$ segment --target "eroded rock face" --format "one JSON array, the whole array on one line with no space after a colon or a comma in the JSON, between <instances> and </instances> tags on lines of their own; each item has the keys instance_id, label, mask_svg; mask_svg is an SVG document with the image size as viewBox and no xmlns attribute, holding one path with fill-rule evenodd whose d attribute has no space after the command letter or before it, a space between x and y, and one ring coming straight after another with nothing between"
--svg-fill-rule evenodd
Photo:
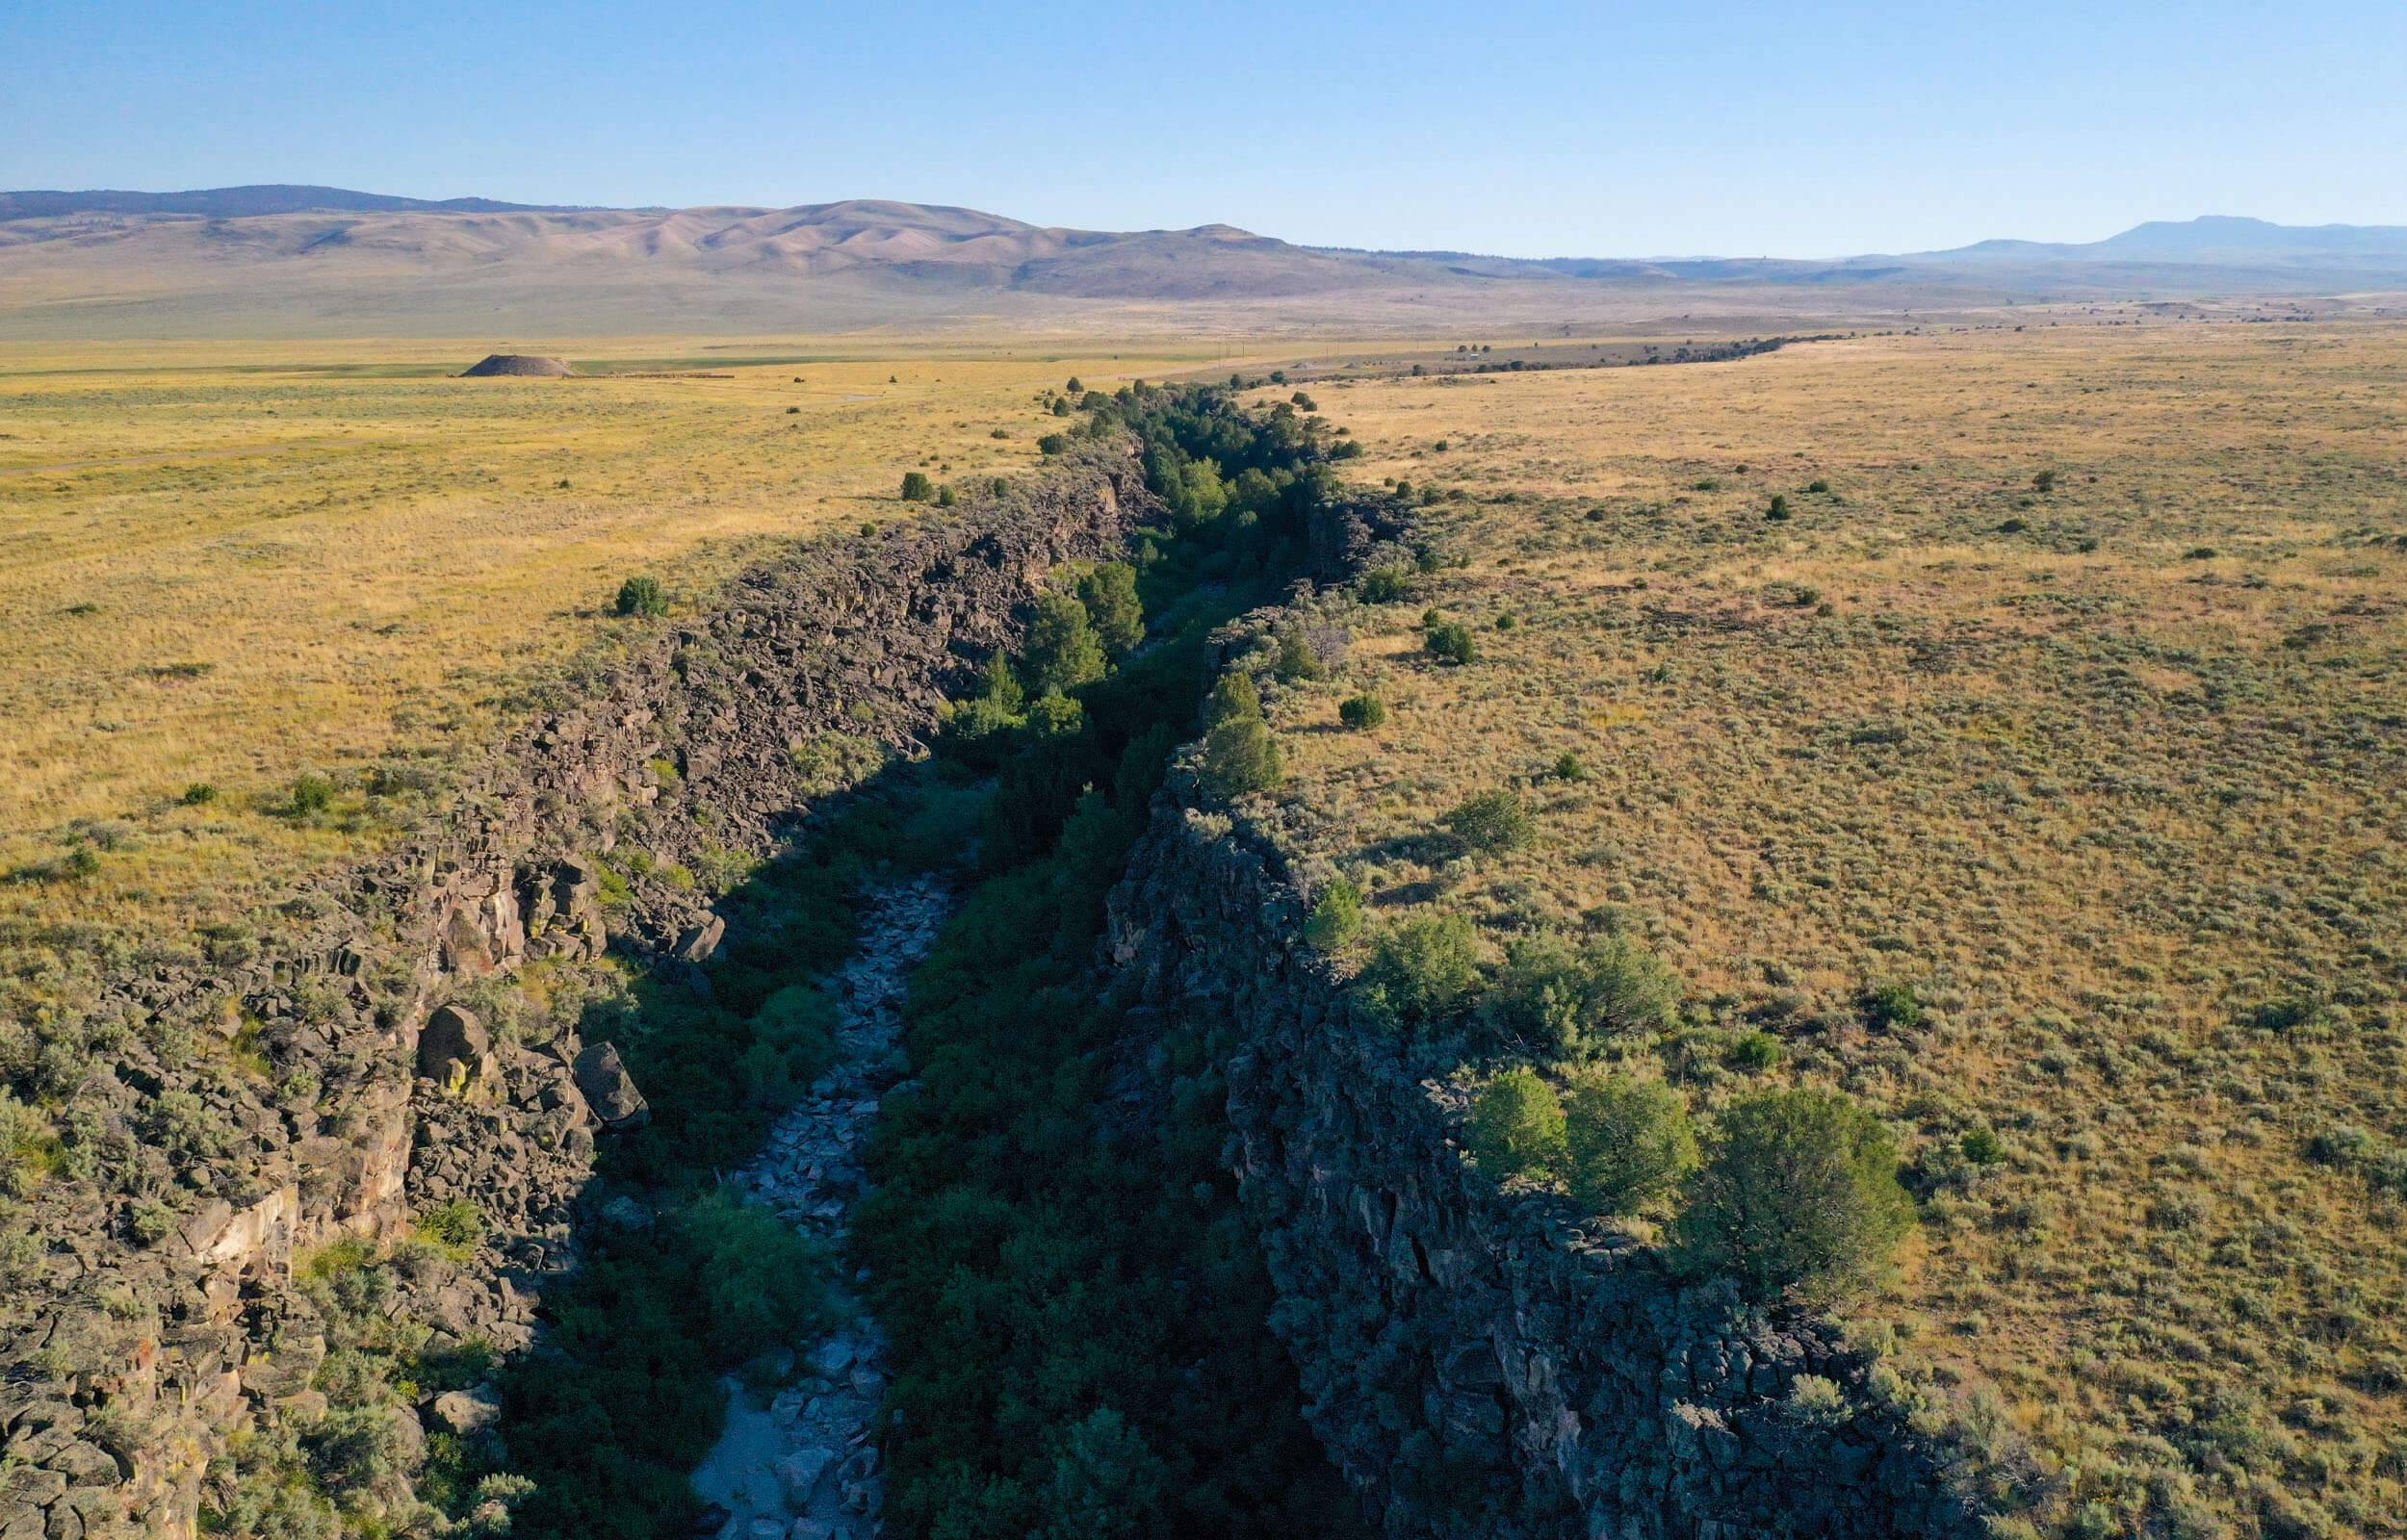
<instances>
[{"instance_id":1,"label":"eroded rock face","mask_svg":"<svg viewBox=\"0 0 2407 1540\"><path fill-rule=\"evenodd\" d=\"M0 1299L1 1535L193 1535L201 1467L256 1406L300 1407L315 1394L261 1356L262 1332L306 1335L306 1303L289 1286L293 1252L345 1232L375 1236L405 1228L411 1210L465 1198L485 1217L487 1243L434 1296L410 1302L443 1330L518 1348L534 1328L533 1286L574 1261L577 1195L590 1170L596 1131L641 1116L642 1097L608 1044L498 1042L472 1010L444 1002L464 981L511 973L531 959L590 959L611 943L653 958L706 957L718 943L717 920L686 891L641 884L606 916L598 855L630 814L654 814L643 837L660 863L688 861L703 846L769 855L808 812L796 755L836 735L898 746L933 728L939 705L987 653L1015 639L1038 582L1062 562L1113 556L1152 505L1123 446L1083 449L1001 500L800 551L732 584L719 610L660 632L518 732L459 788L452 814L388 856L291 897L288 927L247 960L205 968L180 963L119 981L103 1011L139 1024L72 1101L102 1131L139 1144L168 1108L211 1139L206 1194L181 1202L164 1238L135 1242L132 1198L54 1178L27 1207L51 1247L28 1284ZM220 1040L252 1022L272 1075L202 1084L152 1055L146 1024L164 1019ZM276 1087L314 1086L299 1105L279 1102Z\"/></svg>"},{"instance_id":2,"label":"eroded rock face","mask_svg":"<svg viewBox=\"0 0 2407 1540\"><path fill-rule=\"evenodd\" d=\"M1238 1169L1281 1300L1273 1321L1298 1361L1310 1424L1391 1537L1663 1540L1766 1535L1969 1538L1982 1531L1946 1478L1945 1454L1872 1388L1869 1361L1810 1317L1748 1312L1719 1288L1683 1288L1643 1246L1587 1231L1556 1198L1501 1196L1457 1156L1445 1093L1415 1076L1392 1033L1355 1019L1338 982L1299 940L1306 908L1267 840L1166 800L1112 904L1111 958L1149 1013L1203 1013L1235 1023L1240 1046L1228 1069ZM1806 1420L1791 1413L1788 1391L1803 1373L1835 1381L1847 1399L1844 1416Z\"/></svg>"}]
</instances>

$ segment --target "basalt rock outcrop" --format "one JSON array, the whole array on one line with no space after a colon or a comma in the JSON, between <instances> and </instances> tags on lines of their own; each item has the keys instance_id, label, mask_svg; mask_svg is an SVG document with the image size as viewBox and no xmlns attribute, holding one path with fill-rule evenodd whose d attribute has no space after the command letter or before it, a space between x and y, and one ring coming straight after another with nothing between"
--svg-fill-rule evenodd
<instances>
[{"instance_id":1,"label":"basalt rock outcrop","mask_svg":"<svg viewBox=\"0 0 2407 1540\"><path fill-rule=\"evenodd\" d=\"M673 970L716 945L719 924L688 885L640 880L605 901L601 856L640 837L648 867L775 851L833 783L825 767L919 737L976 661L1016 637L1027 603L1057 566L1118 553L1148 497L1125 444L1101 442L958 514L805 548L735 582L707 615L664 623L552 688L553 699L463 784L445 814L388 855L291 897L280 928L247 961L204 968L172 963L120 983L86 1038L91 1063L62 1115L68 1159L27 1204L40 1247L0 1306L0 1538L194 1534L204 1465L257 1408L311 1396L311 1309L292 1285L294 1255L342 1236L394 1236L428 1208L464 1198L482 1215L486 1239L415 1308L442 1330L511 1349L531 1337L536 1291L574 1258L574 1206L598 1139L643 1116L645 1100L612 1046L559 1030L538 1040L499 1032L471 993L537 961L578 962L618 946ZM421 1410L437 1424L472 1413L463 1403Z\"/></svg>"},{"instance_id":2,"label":"basalt rock outcrop","mask_svg":"<svg viewBox=\"0 0 2407 1540\"><path fill-rule=\"evenodd\" d=\"M1898 1382L1811 1316L1746 1310L1721 1289L1681 1286L1648 1246L1584 1223L1557 1198L1501 1194L1458 1154L1456 1098L1409 1061L1394 1033L1354 1012L1341 980L1300 937L1307 907L1270 836L1166 797L1111 907L1111 959L1140 1009L1229 1022L1231 1153L1280 1296L1273 1322L1299 1364L1309 1424L1390 1536L1449 1540L1598 1537L1619 1540L1735 1540L1750 1536L1969 1537L1983 1532L1952 1478L1950 1450L1915 1426Z\"/></svg>"}]
</instances>

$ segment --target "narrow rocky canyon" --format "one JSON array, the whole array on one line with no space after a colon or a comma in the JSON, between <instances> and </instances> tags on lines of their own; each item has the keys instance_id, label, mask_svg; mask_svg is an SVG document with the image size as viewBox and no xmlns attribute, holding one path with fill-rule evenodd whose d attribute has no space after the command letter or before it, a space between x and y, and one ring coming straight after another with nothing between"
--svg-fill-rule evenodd
<instances>
[{"instance_id":1,"label":"narrow rocky canyon","mask_svg":"<svg viewBox=\"0 0 2407 1540\"><path fill-rule=\"evenodd\" d=\"M856 1540L881 1532L882 1493L872 1422L887 1381L885 1338L860 1300L841 1282L830 1292L835 1322L821 1342L793 1365L789 1377L765 1399L731 1375L726 1431L693 1478L696 1491L711 1504L721 1540ZM876 892L867 900L857 949L835 981L841 999L837 1063L779 1122L757 1159L735 1177L750 1201L772 1206L784 1220L836 1255L845 1245L856 1202L867 1194L861 1155L882 1096L907 1071L897 1040L910 971L928 951L949 907L943 885L925 876Z\"/></svg>"}]
</instances>

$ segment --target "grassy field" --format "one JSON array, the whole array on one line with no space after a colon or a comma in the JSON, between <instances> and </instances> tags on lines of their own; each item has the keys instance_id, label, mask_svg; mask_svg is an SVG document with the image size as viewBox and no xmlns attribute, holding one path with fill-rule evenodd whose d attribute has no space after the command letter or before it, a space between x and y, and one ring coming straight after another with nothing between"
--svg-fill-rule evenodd
<instances>
[{"instance_id":1,"label":"grassy field","mask_svg":"<svg viewBox=\"0 0 2407 1540\"><path fill-rule=\"evenodd\" d=\"M1665 1055L1711 1100L1764 1076L1834 1082L1874 1104L1908 1140L1927 1219L1895 1282L1855 1311L2027 1434L2049 1469L2050 1517L2069 1533L2400 1534L2407 1508L2407 330L2200 326L1883 338L1809 345L1732 365L1312 384L1318 407L1370 449L1348 469L1367 481L1411 481L1461 566L1419 578L1409 600L1367 610L1345 676L1279 699L1297 846L1370 893L1375 925L1429 906L1471 915L1490 940L1605 911L1643 935L1686 979L1690 1006ZM1518 788L1538 816L1528 850L1457 860L1428 837L1439 810L1498 784ZM1480 656L1459 669L1426 657L1419 625L1429 605L1471 626ZM1884 984L1908 984L1931 1009L1919 1028L1879 1030L1859 1002ZM1367 688L1392 708L1383 729L1342 731L1339 698ZM1985 1130L2004 1159L1977 1165L1956 1152Z\"/></svg>"},{"instance_id":2,"label":"grassy field","mask_svg":"<svg viewBox=\"0 0 2407 1540\"><path fill-rule=\"evenodd\" d=\"M938 482L1010 474L1034 461L1038 437L1058 424L1040 398L1074 373L1100 384L1210 360L1211 353L1112 358L1105 347L925 349L669 340L519 344L571 359L596 378L453 379L488 348L477 344L164 344L0 347L0 939L19 970L116 938L176 942L214 911L249 902L311 864L365 848L404 816L428 766L491 739L519 686L622 625L607 611L624 577L652 572L686 603L775 543L917 513L895 494L904 471L921 468ZM303 773L334 781L333 805L304 817L285 811Z\"/></svg>"}]
</instances>

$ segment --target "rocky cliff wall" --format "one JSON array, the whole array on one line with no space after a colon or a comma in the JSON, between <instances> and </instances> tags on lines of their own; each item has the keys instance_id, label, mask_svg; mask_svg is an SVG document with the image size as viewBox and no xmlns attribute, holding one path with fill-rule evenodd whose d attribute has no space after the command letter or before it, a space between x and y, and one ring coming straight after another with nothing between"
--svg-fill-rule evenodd
<instances>
[{"instance_id":1,"label":"rocky cliff wall","mask_svg":"<svg viewBox=\"0 0 2407 1540\"><path fill-rule=\"evenodd\" d=\"M127 980L83 1036L91 1062L61 1114L70 1158L28 1204L41 1242L29 1284L0 1303L0 1540L194 1533L202 1468L258 1407L304 1397L326 1344L290 1283L295 1253L347 1233L375 1237L404 1227L414 1207L460 1196L478 1203L491 1238L420 1307L439 1329L521 1347L531 1333L533 1291L573 1255L570 1200L589 1170L596 1131L643 1116L641 1097L607 1043L501 1041L461 999L481 982L545 959L575 962L614 944L670 966L709 954L721 931L704 900L675 883L642 882L606 913L598 858L638 837L651 866L770 852L870 744L900 745L922 733L971 665L1016 636L1022 609L1057 566L1119 553L1148 494L1124 444L1093 446L962 513L813 547L740 578L707 616L673 623L575 680L472 776L444 817L387 856L295 896L252 960Z\"/></svg>"},{"instance_id":2,"label":"rocky cliff wall","mask_svg":"<svg viewBox=\"0 0 2407 1540\"><path fill-rule=\"evenodd\" d=\"M1352 1012L1341 981L1300 937L1307 906L1269 838L1166 795L1112 908L1112 959L1144 1009L1227 1022L1232 1155L1281 1297L1274 1322L1300 1365L1310 1424L1392 1537L1595 1537L1616 1540L1738 1540L1738 1536L1968 1536L1982 1532L1953 1483L1948 1448L1916 1425L1910 1390L1811 1317L1747 1312L1719 1288L1682 1288L1647 1246L1579 1221L1559 1199L1502 1194L1457 1154L1457 1106L1441 1085L1415 1077L1393 1035ZM1791 1392L1803 1374L1835 1383L1844 1404Z\"/></svg>"}]
</instances>

